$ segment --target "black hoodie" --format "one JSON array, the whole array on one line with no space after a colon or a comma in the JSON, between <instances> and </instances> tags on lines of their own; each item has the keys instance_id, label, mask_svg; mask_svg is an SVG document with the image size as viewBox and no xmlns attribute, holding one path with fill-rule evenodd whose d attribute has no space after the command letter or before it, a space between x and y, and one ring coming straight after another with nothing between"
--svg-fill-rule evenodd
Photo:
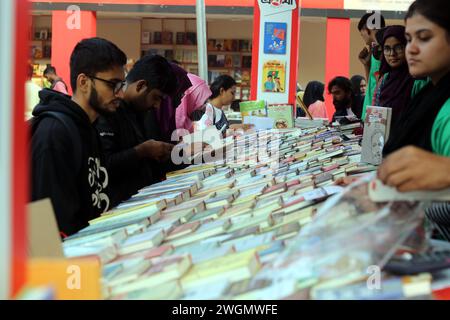
<instances>
[{"instance_id":1,"label":"black hoodie","mask_svg":"<svg viewBox=\"0 0 450 320\"><path fill-rule=\"evenodd\" d=\"M101 152L98 134L84 110L67 96L52 90L44 89L39 94L41 101L34 109L32 122L33 132L31 143L31 197L33 201L50 197L52 202L60 231L67 235L71 235L88 225L88 221L99 216L100 212L106 211L109 207L109 198L106 191L108 184L108 174L105 168L101 166ZM62 114L66 122L54 117L48 116L48 111ZM68 132L72 128L77 128L79 132ZM71 122L68 127L67 122Z\"/></svg>"}]
</instances>

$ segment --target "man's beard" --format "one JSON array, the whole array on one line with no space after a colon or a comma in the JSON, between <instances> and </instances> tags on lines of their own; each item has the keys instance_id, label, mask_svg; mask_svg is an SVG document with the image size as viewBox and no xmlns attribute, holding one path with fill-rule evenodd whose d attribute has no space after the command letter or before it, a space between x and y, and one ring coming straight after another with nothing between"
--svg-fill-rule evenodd
<instances>
[{"instance_id":1,"label":"man's beard","mask_svg":"<svg viewBox=\"0 0 450 320\"><path fill-rule=\"evenodd\" d=\"M347 109L349 106L350 108L351 99L349 98L344 98L344 99L339 101L337 100L333 100L333 103L336 109L336 110L340 110Z\"/></svg>"},{"instance_id":2,"label":"man's beard","mask_svg":"<svg viewBox=\"0 0 450 320\"><path fill-rule=\"evenodd\" d=\"M89 98L89 105L100 115L108 115L112 113L112 112L108 110L105 106L101 104L99 100L98 93L95 87L92 87L91 92Z\"/></svg>"}]
</instances>

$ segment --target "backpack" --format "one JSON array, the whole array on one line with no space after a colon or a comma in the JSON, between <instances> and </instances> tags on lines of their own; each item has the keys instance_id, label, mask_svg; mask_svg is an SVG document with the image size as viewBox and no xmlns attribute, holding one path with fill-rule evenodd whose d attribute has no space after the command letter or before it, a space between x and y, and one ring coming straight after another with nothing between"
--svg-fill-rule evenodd
<instances>
[{"instance_id":1,"label":"backpack","mask_svg":"<svg viewBox=\"0 0 450 320\"><path fill-rule=\"evenodd\" d=\"M82 147L81 138L77 127L69 116L61 112L53 111L44 111L39 116L31 118L28 122L30 126L31 130L31 138L36 131L41 120L47 117L50 117L56 119L62 123L69 133L70 139L75 150L75 154L76 172L79 173L81 169L82 163L82 154L83 150Z\"/></svg>"}]
</instances>

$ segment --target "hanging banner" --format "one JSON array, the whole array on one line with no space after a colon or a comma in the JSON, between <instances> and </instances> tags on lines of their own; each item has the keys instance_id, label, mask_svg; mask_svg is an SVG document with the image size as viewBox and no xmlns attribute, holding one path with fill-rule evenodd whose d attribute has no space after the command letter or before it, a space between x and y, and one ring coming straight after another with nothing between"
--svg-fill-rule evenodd
<instances>
[{"instance_id":1,"label":"hanging banner","mask_svg":"<svg viewBox=\"0 0 450 320\"><path fill-rule=\"evenodd\" d=\"M415 0L344 0L344 9L349 10L356 10L377 11L407 11L409 7Z\"/></svg>"},{"instance_id":2,"label":"hanging banner","mask_svg":"<svg viewBox=\"0 0 450 320\"><path fill-rule=\"evenodd\" d=\"M264 100L271 104L289 103L294 104L295 102L298 60L299 13L299 0L255 0L253 48L252 65L252 89L251 100Z\"/></svg>"}]
</instances>

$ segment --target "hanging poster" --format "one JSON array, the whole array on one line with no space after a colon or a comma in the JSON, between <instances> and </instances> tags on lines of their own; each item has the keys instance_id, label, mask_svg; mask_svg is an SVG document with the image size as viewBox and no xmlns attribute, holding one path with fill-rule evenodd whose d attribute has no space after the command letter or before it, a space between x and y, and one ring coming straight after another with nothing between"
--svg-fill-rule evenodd
<instances>
[{"instance_id":1,"label":"hanging poster","mask_svg":"<svg viewBox=\"0 0 450 320\"><path fill-rule=\"evenodd\" d=\"M262 77L263 77L262 81L263 85L263 92L284 93L286 88L286 66L285 62L277 60L271 60L264 62L263 67Z\"/></svg>"},{"instance_id":2,"label":"hanging poster","mask_svg":"<svg viewBox=\"0 0 450 320\"><path fill-rule=\"evenodd\" d=\"M273 22L265 22L264 51L265 54L286 54L287 27L287 23Z\"/></svg>"}]
</instances>

